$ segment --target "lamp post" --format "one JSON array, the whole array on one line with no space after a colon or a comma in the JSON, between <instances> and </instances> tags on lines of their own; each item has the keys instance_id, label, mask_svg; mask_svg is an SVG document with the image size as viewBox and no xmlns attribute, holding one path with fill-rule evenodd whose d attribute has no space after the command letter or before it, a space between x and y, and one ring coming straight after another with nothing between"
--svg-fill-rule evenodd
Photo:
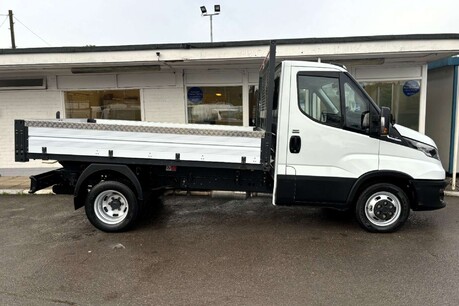
<instances>
[{"instance_id":1,"label":"lamp post","mask_svg":"<svg viewBox=\"0 0 459 306\"><path fill-rule=\"evenodd\" d=\"M209 16L210 18L210 39L212 43L213 41L213 19L212 19L214 15L219 15L220 13L220 5L214 5L214 13L208 13L206 8L207 7L203 6L200 7L202 16Z\"/></svg>"}]
</instances>

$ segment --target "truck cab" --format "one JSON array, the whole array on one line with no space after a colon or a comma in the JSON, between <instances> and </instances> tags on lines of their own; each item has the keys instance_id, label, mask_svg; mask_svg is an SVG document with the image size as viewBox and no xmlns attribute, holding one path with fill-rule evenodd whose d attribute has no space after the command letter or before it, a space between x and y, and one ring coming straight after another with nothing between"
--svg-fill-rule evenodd
<instances>
[{"instance_id":1,"label":"truck cab","mask_svg":"<svg viewBox=\"0 0 459 306\"><path fill-rule=\"evenodd\" d=\"M273 134L275 134L274 183L273 203L277 205L310 204L344 209L355 208L357 218L363 227L371 231L391 231L403 224L407 218L410 210L430 210L444 207L443 194L445 172L440 161L436 145L430 138L415 131L393 123L389 109L378 107L349 73L342 67L331 64L297 61L285 61L276 67L274 75L273 108Z\"/></svg>"}]
</instances>

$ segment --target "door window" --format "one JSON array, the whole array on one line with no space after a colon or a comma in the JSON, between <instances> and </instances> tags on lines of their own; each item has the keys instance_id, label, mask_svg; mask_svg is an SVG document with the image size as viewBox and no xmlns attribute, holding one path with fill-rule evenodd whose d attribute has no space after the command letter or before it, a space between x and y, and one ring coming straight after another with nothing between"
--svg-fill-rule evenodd
<instances>
[{"instance_id":1,"label":"door window","mask_svg":"<svg viewBox=\"0 0 459 306\"><path fill-rule=\"evenodd\" d=\"M355 84L345 81L344 86L345 114L346 119L345 122L345 126L350 129L361 131L365 131L369 128L368 123L364 124L365 116L367 114L369 114L369 102L356 87ZM366 120L369 120L369 115L367 115Z\"/></svg>"},{"instance_id":2,"label":"door window","mask_svg":"<svg viewBox=\"0 0 459 306\"><path fill-rule=\"evenodd\" d=\"M302 112L310 118L323 124L336 127L341 127L341 123L342 119L340 103L339 79L334 77L312 76L298 75L298 104Z\"/></svg>"}]
</instances>

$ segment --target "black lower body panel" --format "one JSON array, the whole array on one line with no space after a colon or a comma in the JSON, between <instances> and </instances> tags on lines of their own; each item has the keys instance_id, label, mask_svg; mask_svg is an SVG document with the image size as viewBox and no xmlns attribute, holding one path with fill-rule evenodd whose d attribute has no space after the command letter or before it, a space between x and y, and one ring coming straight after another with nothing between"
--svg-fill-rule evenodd
<instances>
[{"instance_id":1,"label":"black lower body panel","mask_svg":"<svg viewBox=\"0 0 459 306\"><path fill-rule=\"evenodd\" d=\"M415 190L416 198L416 202L412 207L413 210L434 210L442 208L446 206L446 203L444 199L444 189L446 186L446 182L443 180L412 180L411 183Z\"/></svg>"},{"instance_id":2,"label":"black lower body panel","mask_svg":"<svg viewBox=\"0 0 459 306\"><path fill-rule=\"evenodd\" d=\"M351 178L328 177L306 176L284 175L277 175L276 200L276 205L316 205L328 207L344 208L347 204L348 195L357 179Z\"/></svg>"}]
</instances>

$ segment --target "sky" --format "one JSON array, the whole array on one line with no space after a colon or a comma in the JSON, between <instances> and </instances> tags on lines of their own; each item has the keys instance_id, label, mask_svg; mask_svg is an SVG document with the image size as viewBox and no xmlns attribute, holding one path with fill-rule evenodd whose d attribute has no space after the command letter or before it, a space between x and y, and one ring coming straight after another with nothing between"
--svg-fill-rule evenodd
<instances>
[{"instance_id":1,"label":"sky","mask_svg":"<svg viewBox=\"0 0 459 306\"><path fill-rule=\"evenodd\" d=\"M15 31L17 48L59 46L117 45L199 42L210 42L209 17L201 17L200 6L205 5L212 13L214 4L221 4L221 14L213 18L214 41L229 41L294 38L330 37L405 34L449 33L459 33L459 0L380 0L276 0L253 1L231 0L169 0L163 1L145 0L1 0L0 5L0 48L11 48L9 25L7 18L8 10L12 10L15 17Z\"/></svg>"}]
</instances>

